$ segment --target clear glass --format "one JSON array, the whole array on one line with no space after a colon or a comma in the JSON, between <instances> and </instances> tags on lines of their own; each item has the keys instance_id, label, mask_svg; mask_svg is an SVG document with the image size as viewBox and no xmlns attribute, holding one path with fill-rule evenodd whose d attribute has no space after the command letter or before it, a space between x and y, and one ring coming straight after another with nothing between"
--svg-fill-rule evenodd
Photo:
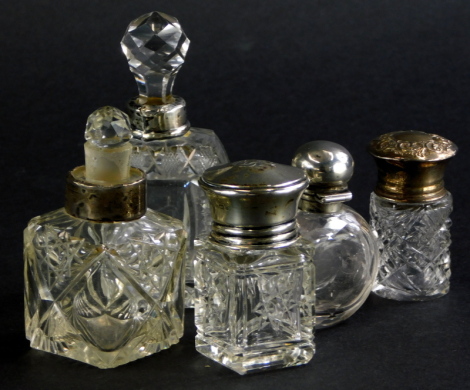
<instances>
[{"instance_id":1,"label":"clear glass","mask_svg":"<svg viewBox=\"0 0 470 390\"><path fill-rule=\"evenodd\" d=\"M206 241L197 252L195 262L195 285L196 289L195 312L195 320L197 328L196 348L200 353L241 374L305 364L312 358L315 350L313 340L314 316L314 283L313 246L300 239L296 244L286 248L265 250L232 249Z\"/></svg>"},{"instance_id":2,"label":"clear glass","mask_svg":"<svg viewBox=\"0 0 470 390\"><path fill-rule=\"evenodd\" d=\"M204 191L198 186L198 179L207 168L229 162L223 146L218 138L212 130L193 128L180 137L147 141L136 139L131 141L134 146L131 162L132 166L142 169L147 175L147 186L148 207L186 222L189 237L186 264L186 307L193 307L194 291L194 270L193 266L194 246L198 246L209 234L212 221L209 203Z\"/></svg>"},{"instance_id":3,"label":"clear glass","mask_svg":"<svg viewBox=\"0 0 470 390\"><path fill-rule=\"evenodd\" d=\"M130 69L135 76L139 90L139 96L160 97L164 100L172 94L172 87L177 73L183 64L190 42L183 31L177 19L171 16L158 12L153 12L143 15L132 21L128 27L121 41L121 47L128 61Z\"/></svg>"},{"instance_id":4,"label":"clear glass","mask_svg":"<svg viewBox=\"0 0 470 390\"><path fill-rule=\"evenodd\" d=\"M299 211L297 219L301 235L316 246L314 258L316 273L316 329L325 328L336 324L350 317L360 308L370 293L377 273L378 257L376 238L365 220L351 208L342 204L339 211L331 213L316 213L304 211Z\"/></svg>"},{"instance_id":5,"label":"clear glass","mask_svg":"<svg viewBox=\"0 0 470 390\"><path fill-rule=\"evenodd\" d=\"M140 219L128 222L98 223L72 217L62 209L32 219L25 231L25 310L26 336L31 342L31 347L74 359L102 368L112 368L165 349L178 342L183 334L184 306L183 299L183 272L186 235L181 222L150 210Z\"/></svg>"},{"instance_id":6,"label":"clear glass","mask_svg":"<svg viewBox=\"0 0 470 390\"><path fill-rule=\"evenodd\" d=\"M376 231L379 237L380 254L381 258L378 275L373 292L381 297L404 301L416 301L432 299L445 295L449 291L450 281L450 254L449 247L451 242L449 229L451 223L449 216L452 210L452 197L450 193L437 201L425 204L406 204L394 202L384 199L372 192L370 207L371 225Z\"/></svg>"}]
</instances>

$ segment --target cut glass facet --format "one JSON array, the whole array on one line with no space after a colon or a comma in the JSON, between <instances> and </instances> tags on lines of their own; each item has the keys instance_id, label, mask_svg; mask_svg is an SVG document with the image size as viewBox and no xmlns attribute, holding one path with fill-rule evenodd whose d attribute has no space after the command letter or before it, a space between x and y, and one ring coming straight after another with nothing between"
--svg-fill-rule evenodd
<instances>
[{"instance_id":1,"label":"cut glass facet","mask_svg":"<svg viewBox=\"0 0 470 390\"><path fill-rule=\"evenodd\" d=\"M425 204L405 204L386 200L372 193L370 206L371 226L377 232L379 239L380 261L378 276L373 291L377 295L387 298L398 300L425 300L439 297L448 293L450 284L450 254L449 247L451 242L449 228L451 223L449 216L452 210L452 197L450 193L437 201Z\"/></svg>"},{"instance_id":2,"label":"cut glass facet","mask_svg":"<svg viewBox=\"0 0 470 390\"><path fill-rule=\"evenodd\" d=\"M223 145L212 130L192 128L182 136L148 141L135 138L131 140L134 148L131 158L131 165L146 172L148 188L147 197L148 207L187 222L188 243L186 276L187 290L186 305L192 308L194 295L193 286L193 246L197 246L209 233L212 221L208 199L199 186L198 179L207 168L229 162Z\"/></svg>"},{"instance_id":3,"label":"cut glass facet","mask_svg":"<svg viewBox=\"0 0 470 390\"><path fill-rule=\"evenodd\" d=\"M130 222L97 223L72 217L61 209L39 217L33 218L25 231L25 308L26 334L33 348L64 356L103 368L112 368L165 349L178 342L183 333L183 322L184 310L182 281L185 234L180 222L161 214L148 210L144 217Z\"/></svg>"},{"instance_id":4,"label":"cut glass facet","mask_svg":"<svg viewBox=\"0 0 470 390\"><path fill-rule=\"evenodd\" d=\"M147 97L158 97L164 99L172 94L172 88L176 74L183 64L190 42L183 31L177 19L160 12L153 12L144 15L131 22L121 42L122 49L128 60L129 66L136 79L140 95Z\"/></svg>"},{"instance_id":5,"label":"cut glass facet","mask_svg":"<svg viewBox=\"0 0 470 390\"><path fill-rule=\"evenodd\" d=\"M311 245L299 239L296 244L282 249L260 250L240 250L230 249L207 241L198 248L195 261L195 284L196 288L195 319L197 328L196 349L204 355L224 365L240 374L299 365L308 363L314 354L313 332L314 322L314 270L312 258L313 250Z\"/></svg>"},{"instance_id":6,"label":"cut glass facet","mask_svg":"<svg viewBox=\"0 0 470 390\"><path fill-rule=\"evenodd\" d=\"M132 135L131 130L131 124L128 115L116 108L110 106L106 106L94 111L88 118L85 133L85 139L94 143L99 146L107 147L108 146L118 146L130 140Z\"/></svg>"}]
</instances>

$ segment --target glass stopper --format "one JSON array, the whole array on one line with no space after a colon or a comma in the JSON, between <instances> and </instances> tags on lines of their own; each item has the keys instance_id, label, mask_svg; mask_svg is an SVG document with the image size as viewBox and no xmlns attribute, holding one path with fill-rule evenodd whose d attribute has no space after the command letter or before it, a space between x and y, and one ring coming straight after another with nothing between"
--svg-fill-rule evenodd
<instances>
[{"instance_id":1,"label":"glass stopper","mask_svg":"<svg viewBox=\"0 0 470 390\"><path fill-rule=\"evenodd\" d=\"M84 146L85 150L85 177L88 182L104 185L113 185L125 182L129 179L130 171L130 157L132 150L132 146L129 141L131 137L131 125L128 115L116 108L108 106L105 106L93 112L88 118L85 133L85 137L87 141Z\"/></svg>"},{"instance_id":2,"label":"glass stopper","mask_svg":"<svg viewBox=\"0 0 470 390\"><path fill-rule=\"evenodd\" d=\"M134 75L139 89L139 95L147 101L157 98L166 103L171 101L172 89L176 75L183 64L190 43L176 18L160 12L153 12L141 16L130 23L121 41L121 47L128 61L130 69Z\"/></svg>"},{"instance_id":3,"label":"glass stopper","mask_svg":"<svg viewBox=\"0 0 470 390\"><path fill-rule=\"evenodd\" d=\"M130 120L127 114L116 108L110 106L106 106L95 110L88 118L85 133L85 139L92 142L98 146L105 147L113 147L121 145L131 139L131 127Z\"/></svg>"}]
</instances>

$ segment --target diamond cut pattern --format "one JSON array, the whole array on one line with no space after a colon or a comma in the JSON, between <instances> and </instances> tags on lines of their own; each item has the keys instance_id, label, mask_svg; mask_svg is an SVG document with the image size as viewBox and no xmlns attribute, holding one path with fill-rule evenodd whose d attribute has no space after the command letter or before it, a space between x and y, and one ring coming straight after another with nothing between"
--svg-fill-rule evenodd
<instances>
[{"instance_id":1,"label":"diamond cut pattern","mask_svg":"<svg viewBox=\"0 0 470 390\"><path fill-rule=\"evenodd\" d=\"M374 290L377 294L398 299L414 298L418 299L445 293L449 287L450 269L450 221L449 216L452 209L452 199L450 194L433 204L404 206L396 205L381 199L372 193L371 202L371 225L377 232L381 242L381 261L376 286Z\"/></svg>"},{"instance_id":2,"label":"diamond cut pattern","mask_svg":"<svg viewBox=\"0 0 470 390\"><path fill-rule=\"evenodd\" d=\"M309 339L313 327L312 318L312 302L314 293L312 280L313 268L310 262L301 262L303 254L291 252L292 258L278 254L274 251L260 251L259 255L253 255L253 262L248 265L238 265L225 259L208 245L199 250L196 258L195 279L198 295L196 302L196 323L198 330L198 338L214 345L221 345L241 351L245 348L262 351L264 343L277 343L292 342L302 337ZM234 257L243 254L233 253Z\"/></svg>"},{"instance_id":3,"label":"diamond cut pattern","mask_svg":"<svg viewBox=\"0 0 470 390\"><path fill-rule=\"evenodd\" d=\"M145 141L136 139L132 140L134 148L131 158L131 165L141 169L146 173L148 185L148 204L150 208L187 222L190 243L188 252L186 278L188 285L187 290L187 304L191 307L194 293L191 286L193 282L192 247L194 241L204 239L209 233L212 221L208 199L198 185L197 180L206 169L216 165L227 163L228 159L225 151L221 143L212 130L192 128L184 136L160 140Z\"/></svg>"},{"instance_id":4,"label":"diamond cut pattern","mask_svg":"<svg viewBox=\"0 0 470 390\"><path fill-rule=\"evenodd\" d=\"M98 224L70 217L62 209L47 215L33 219L25 231L26 323L26 333L33 347L72 358L104 368L113 367L150 354L176 343L182 335L183 319L183 293L180 282L183 264L183 253L184 233L175 221L151 212L139 220L125 223Z\"/></svg>"}]
</instances>

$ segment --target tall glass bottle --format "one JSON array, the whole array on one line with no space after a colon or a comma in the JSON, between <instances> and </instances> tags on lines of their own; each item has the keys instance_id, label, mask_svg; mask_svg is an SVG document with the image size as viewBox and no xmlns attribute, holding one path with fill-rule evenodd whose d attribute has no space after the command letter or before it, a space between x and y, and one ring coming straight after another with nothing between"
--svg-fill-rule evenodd
<instances>
[{"instance_id":1,"label":"tall glass bottle","mask_svg":"<svg viewBox=\"0 0 470 390\"><path fill-rule=\"evenodd\" d=\"M302 191L308 182L302 170L288 166L257 160L246 160L208 169L201 177L200 184L209 197L214 223L209 237L197 252L195 263L195 282L196 290L195 319L197 328L196 349L204 355L241 374L304 364L310 361L314 353L313 333L314 321L314 284L313 245L299 238L295 220L297 205Z\"/></svg>"},{"instance_id":2,"label":"tall glass bottle","mask_svg":"<svg viewBox=\"0 0 470 390\"><path fill-rule=\"evenodd\" d=\"M380 240L380 268L373 292L381 297L398 300L426 300L443 296L449 291L450 265L450 221L449 216L452 210L452 196L444 187L444 171L449 159L455 155L457 148L454 143L438 135L415 131L400 131L382 135L370 143L369 151L373 156L378 167L378 183L371 197L370 210L372 227L376 230Z\"/></svg>"},{"instance_id":3,"label":"tall glass bottle","mask_svg":"<svg viewBox=\"0 0 470 390\"><path fill-rule=\"evenodd\" d=\"M296 152L291 165L304 169L309 179L309 186L303 193L299 206L300 210L297 219L301 235L315 244L316 294L316 328L320 329L334 325L348 318L360 308L370 293L377 273L378 257L376 238L366 221L353 209L342 203L352 199L352 195L346 185L353 175L354 161L348 150L338 144L327 141L314 141L301 146Z\"/></svg>"},{"instance_id":4,"label":"tall glass bottle","mask_svg":"<svg viewBox=\"0 0 470 390\"><path fill-rule=\"evenodd\" d=\"M183 64L189 45L189 41L176 18L160 12L153 12L141 16L130 23L122 40L121 45L139 89L139 96L129 102L128 109L133 127L133 151L130 164L142 170L147 174L149 207L187 222L189 236L187 256L186 283L186 306L193 307L193 245L197 245L210 232L211 219L208 201L198 184L198 178L207 168L228 162L228 157L219 139L212 130L191 127L186 118L186 103L182 98L172 94L172 88L176 75Z\"/></svg>"},{"instance_id":5,"label":"tall glass bottle","mask_svg":"<svg viewBox=\"0 0 470 390\"><path fill-rule=\"evenodd\" d=\"M145 208L145 177L142 171L128 166L132 147L128 141L131 137L129 117L113 107L103 107L89 116L86 132L85 155L86 164L71 171L67 178L66 207L31 219L25 231L25 307L26 335L34 348L84 362L102 368L112 368L159 351L178 342L183 333L183 271L186 234L180 221Z\"/></svg>"}]
</instances>

